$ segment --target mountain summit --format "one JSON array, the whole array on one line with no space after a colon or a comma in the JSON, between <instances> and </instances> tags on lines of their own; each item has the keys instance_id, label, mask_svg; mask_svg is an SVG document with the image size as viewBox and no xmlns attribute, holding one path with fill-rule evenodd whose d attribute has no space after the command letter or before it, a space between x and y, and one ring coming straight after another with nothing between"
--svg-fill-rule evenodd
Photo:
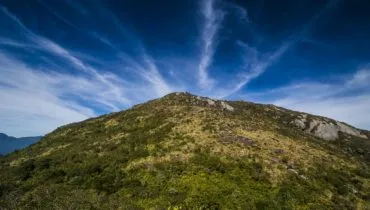
<instances>
[{"instance_id":1,"label":"mountain summit","mask_svg":"<svg viewBox=\"0 0 370 210\"><path fill-rule=\"evenodd\" d=\"M161 98L137 105L128 110L110 114L80 122L62 126L44 137L40 142L20 151L8 155L0 159L0 208L5 209L366 209L370 208L370 132L327 118L289 110L272 105L264 105L247 102L215 100L186 93L173 93Z\"/></svg>"}]
</instances>

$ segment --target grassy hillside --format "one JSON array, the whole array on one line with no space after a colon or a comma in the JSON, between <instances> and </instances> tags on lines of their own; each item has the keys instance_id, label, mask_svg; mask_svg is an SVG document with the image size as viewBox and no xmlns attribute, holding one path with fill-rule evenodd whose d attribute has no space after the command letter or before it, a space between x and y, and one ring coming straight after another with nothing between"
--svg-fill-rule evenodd
<instances>
[{"instance_id":1,"label":"grassy hillside","mask_svg":"<svg viewBox=\"0 0 370 210\"><path fill-rule=\"evenodd\" d=\"M303 114L270 105L265 105L243 102L221 102L184 93L175 93L153 101L138 105L126 111L112 114L61 127L44 137L40 142L25 149L0 158L0 209L370 209L370 132L360 131L366 137L359 137L340 132L338 140L330 141L324 140L291 123ZM332 120L308 114L306 123L313 119Z\"/></svg>"}]
</instances>

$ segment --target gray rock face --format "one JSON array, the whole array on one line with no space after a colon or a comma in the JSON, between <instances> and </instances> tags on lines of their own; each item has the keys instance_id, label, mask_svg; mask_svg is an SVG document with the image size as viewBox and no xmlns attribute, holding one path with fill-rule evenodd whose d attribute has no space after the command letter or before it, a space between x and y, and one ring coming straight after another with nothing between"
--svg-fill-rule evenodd
<instances>
[{"instance_id":1,"label":"gray rock face","mask_svg":"<svg viewBox=\"0 0 370 210\"><path fill-rule=\"evenodd\" d=\"M350 127L340 122L337 122L337 124L339 127L341 132L342 132L355 136L363 138L366 138L367 140L367 136L363 134L358 130Z\"/></svg>"},{"instance_id":2,"label":"gray rock face","mask_svg":"<svg viewBox=\"0 0 370 210\"><path fill-rule=\"evenodd\" d=\"M225 102L223 101L221 101L221 107L229 111L234 111L234 108Z\"/></svg>"},{"instance_id":3,"label":"gray rock face","mask_svg":"<svg viewBox=\"0 0 370 210\"><path fill-rule=\"evenodd\" d=\"M303 121L302 119L295 119L293 122L293 124L302 129L305 129L305 122L306 120Z\"/></svg>"},{"instance_id":4,"label":"gray rock face","mask_svg":"<svg viewBox=\"0 0 370 210\"><path fill-rule=\"evenodd\" d=\"M214 106L223 109L223 110L234 111L234 107L233 107L230 105L225 101L215 100L205 97L198 96L194 96L192 99L192 103L195 104L201 104L210 106Z\"/></svg>"},{"instance_id":5,"label":"gray rock face","mask_svg":"<svg viewBox=\"0 0 370 210\"><path fill-rule=\"evenodd\" d=\"M358 137L362 138L367 139L367 136L363 134L358 130L357 129L337 121L333 122L324 119L318 118L311 119L309 123L309 126L307 126L307 115L303 114L305 115L301 115L296 119L291 122L293 124L297 127L301 129L306 131L306 132L315 136L329 141L336 140L339 138L339 132L341 132Z\"/></svg>"},{"instance_id":6,"label":"gray rock face","mask_svg":"<svg viewBox=\"0 0 370 210\"><path fill-rule=\"evenodd\" d=\"M215 101L211 99L206 99L206 102L207 100L208 105L213 106L215 105Z\"/></svg>"},{"instance_id":7,"label":"gray rock face","mask_svg":"<svg viewBox=\"0 0 370 210\"><path fill-rule=\"evenodd\" d=\"M312 120L310 123L309 132L310 132L317 137L327 140L334 140L338 139L339 135L338 134L339 130L337 126L331 123L323 122L325 121Z\"/></svg>"}]
</instances>

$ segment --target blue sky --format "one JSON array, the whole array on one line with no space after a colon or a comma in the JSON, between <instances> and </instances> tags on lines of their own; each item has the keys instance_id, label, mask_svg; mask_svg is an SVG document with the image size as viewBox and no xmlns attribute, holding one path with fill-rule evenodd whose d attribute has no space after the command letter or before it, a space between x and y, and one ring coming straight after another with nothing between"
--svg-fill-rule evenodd
<instances>
[{"instance_id":1,"label":"blue sky","mask_svg":"<svg viewBox=\"0 0 370 210\"><path fill-rule=\"evenodd\" d=\"M41 135L50 132L58 126L115 111L126 109L135 104L176 91L188 91L192 93L221 99L240 100L274 104L292 109L330 117L366 129L370 129L370 14L370 2L363 0L283 0L278 3L273 0L260 1L212 0L175 1L169 0L124 0L120 1L70 0L32 0L26 1L0 0L0 131L15 136Z\"/></svg>"}]
</instances>

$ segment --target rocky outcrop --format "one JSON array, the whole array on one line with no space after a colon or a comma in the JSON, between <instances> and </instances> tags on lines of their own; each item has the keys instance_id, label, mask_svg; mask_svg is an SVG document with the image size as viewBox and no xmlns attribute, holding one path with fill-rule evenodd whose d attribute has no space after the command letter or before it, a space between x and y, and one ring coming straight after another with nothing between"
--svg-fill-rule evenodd
<instances>
[{"instance_id":1,"label":"rocky outcrop","mask_svg":"<svg viewBox=\"0 0 370 210\"><path fill-rule=\"evenodd\" d=\"M230 111L234 111L234 108L227 103L223 101L221 101L221 106L222 108L227 110Z\"/></svg>"},{"instance_id":2,"label":"rocky outcrop","mask_svg":"<svg viewBox=\"0 0 370 210\"><path fill-rule=\"evenodd\" d=\"M302 129L305 129L306 126L305 125L306 120L304 119L305 120L301 119L295 119L292 123L296 126Z\"/></svg>"},{"instance_id":3,"label":"rocky outcrop","mask_svg":"<svg viewBox=\"0 0 370 210\"><path fill-rule=\"evenodd\" d=\"M208 105L213 106L216 104L214 100L210 99L207 98L206 100L208 104Z\"/></svg>"},{"instance_id":4,"label":"rocky outcrop","mask_svg":"<svg viewBox=\"0 0 370 210\"><path fill-rule=\"evenodd\" d=\"M305 131L305 132L328 141L337 140L339 137L339 132L340 132L361 138L365 139L369 138L367 136L363 134L357 129L349 126L343 123L337 121L333 121L326 119L318 118L314 118L309 120L307 119L307 115L303 114L305 115L299 115L299 117L291 122L293 124L298 128L299 128Z\"/></svg>"},{"instance_id":5,"label":"rocky outcrop","mask_svg":"<svg viewBox=\"0 0 370 210\"><path fill-rule=\"evenodd\" d=\"M334 140L338 139L339 135L338 132L340 131L339 127L334 124L331 122L320 121L315 119L310 122L308 132L312 133L314 136L327 140Z\"/></svg>"},{"instance_id":6,"label":"rocky outcrop","mask_svg":"<svg viewBox=\"0 0 370 210\"><path fill-rule=\"evenodd\" d=\"M235 109L225 101L211 99L206 97L196 96L194 96L190 95L190 103L193 105L213 106L219 108L223 110L232 111L236 110ZM186 94L188 93L176 93L176 95Z\"/></svg>"}]
</instances>

